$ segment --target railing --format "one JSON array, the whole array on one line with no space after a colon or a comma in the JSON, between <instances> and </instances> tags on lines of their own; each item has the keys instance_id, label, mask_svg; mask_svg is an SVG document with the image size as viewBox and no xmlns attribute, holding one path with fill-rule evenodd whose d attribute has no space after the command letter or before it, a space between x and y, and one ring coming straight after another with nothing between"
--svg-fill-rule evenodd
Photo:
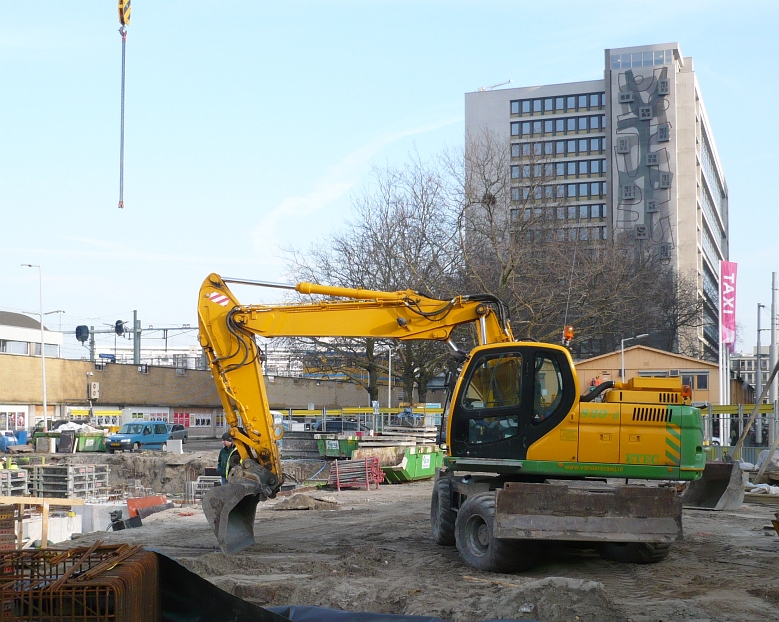
<instances>
[{"instance_id":1,"label":"railing","mask_svg":"<svg viewBox=\"0 0 779 622\"><path fill-rule=\"evenodd\" d=\"M729 448L735 445L735 440L740 437L755 407L754 404L724 405L708 405L702 408L705 441L710 442L714 439L719 439L720 447L712 445L712 455L721 458L724 453L730 453ZM741 458L746 461L754 463L760 450L770 448L779 433L779 402L772 404L762 404L746 438L741 453Z\"/></svg>"},{"instance_id":2,"label":"railing","mask_svg":"<svg viewBox=\"0 0 779 622\"><path fill-rule=\"evenodd\" d=\"M283 409L284 416L282 422L303 424L305 429L309 429L321 420L336 419L354 421L366 427L379 432L386 427L401 425L411 427L440 426L443 409L426 407L390 408L379 408L377 414L372 407L365 407L348 407L336 409Z\"/></svg>"}]
</instances>

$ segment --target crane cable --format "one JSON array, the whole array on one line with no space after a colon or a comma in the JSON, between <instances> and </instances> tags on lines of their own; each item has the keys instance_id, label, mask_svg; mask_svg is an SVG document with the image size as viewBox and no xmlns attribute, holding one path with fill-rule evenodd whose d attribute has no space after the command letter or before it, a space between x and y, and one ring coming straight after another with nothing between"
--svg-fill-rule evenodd
<instances>
[{"instance_id":1,"label":"crane cable","mask_svg":"<svg viewBox=\"0 0 779 622\"><path fill-rule=\"evenodd\" d=\"M124 157L124 123L125 101L125 64L126 52L127 26L130 22L131 4L130 0L118 0L118 9L120 25L119 32L122 38L121 88L120 138L119 201L118 208L124 208L123 197Z\"/></svg>"}]
</instances>

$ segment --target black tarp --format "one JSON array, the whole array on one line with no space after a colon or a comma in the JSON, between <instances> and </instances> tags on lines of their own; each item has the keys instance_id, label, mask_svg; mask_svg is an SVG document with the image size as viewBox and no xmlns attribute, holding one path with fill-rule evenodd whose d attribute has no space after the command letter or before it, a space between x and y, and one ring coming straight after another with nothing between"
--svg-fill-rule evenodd
<instances>
[{"instance_id":1,"label":"black tarp","mask_svg":"<svg viewBox=\"0 0 779 622\"><path fill-rule=\"evenodd\" d=\"M447 622L442 619L433 617L336 610L320 607L291 605L263 608L225 592L164 554L156 551L159 565L161 610L163 622L390 622ZM484 622L535 622L526 619Z\"/></svg>"}]
</instances>

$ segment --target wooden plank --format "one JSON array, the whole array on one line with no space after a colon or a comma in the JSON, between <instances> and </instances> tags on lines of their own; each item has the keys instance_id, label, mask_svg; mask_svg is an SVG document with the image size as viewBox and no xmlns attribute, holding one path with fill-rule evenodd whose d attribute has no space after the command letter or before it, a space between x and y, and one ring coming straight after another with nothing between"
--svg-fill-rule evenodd
<instances>
[{"instance_id":1,"label":"wooden plank","mask_svg":"<svg viewBox=\"0 0 779 622\"><path fill-rule=\"evenodd\" d=\"M48 539L49 513L49 504L45 499L42 505L42 516L41 539L41 548L46 550Z\"/></svg>"},{"instance_id":2,"label":"wooden plank","mask_svg":"<svg viewBox=\"0 0 779 622\"><path fill-rule=\"evenodd\" d=\"M775 495L751 493L744 493L744 502L765 505L779 506L779 496Z\"/></svg>"},{"instance_id":3,"label":"wooden plank","mask_svg":"<svg viewBox=\"0 0 779 622\"><path fill-rule=\"evenodd\" d=\"M10 504L40 506L45 502L50 506L54 506L63 507L84 505L84 499L74 498L61 498L18 496L0 496L0 504Z\"/></svg>"}]
</instances>

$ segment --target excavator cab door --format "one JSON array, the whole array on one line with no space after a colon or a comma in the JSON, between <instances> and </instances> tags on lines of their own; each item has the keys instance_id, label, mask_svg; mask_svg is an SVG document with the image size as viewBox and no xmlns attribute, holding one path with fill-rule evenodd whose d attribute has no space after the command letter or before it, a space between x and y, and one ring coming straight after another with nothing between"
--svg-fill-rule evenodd
<instances>
[{"instance_id":1,"label":"excavator cab door","mask_svg":"<svg viewBox=\"0 0 779 622\"><path fill-rule=\"evenodd\" d=\"M525 460L528 447L560 422L566 415L575 399L575 384L565 355L556 349L546 348L540 344L524 346L495 346L483 349L471 358L462 374L463 380L450 406L451 448L453 456Z\"/></svg>"}]
</instances>

